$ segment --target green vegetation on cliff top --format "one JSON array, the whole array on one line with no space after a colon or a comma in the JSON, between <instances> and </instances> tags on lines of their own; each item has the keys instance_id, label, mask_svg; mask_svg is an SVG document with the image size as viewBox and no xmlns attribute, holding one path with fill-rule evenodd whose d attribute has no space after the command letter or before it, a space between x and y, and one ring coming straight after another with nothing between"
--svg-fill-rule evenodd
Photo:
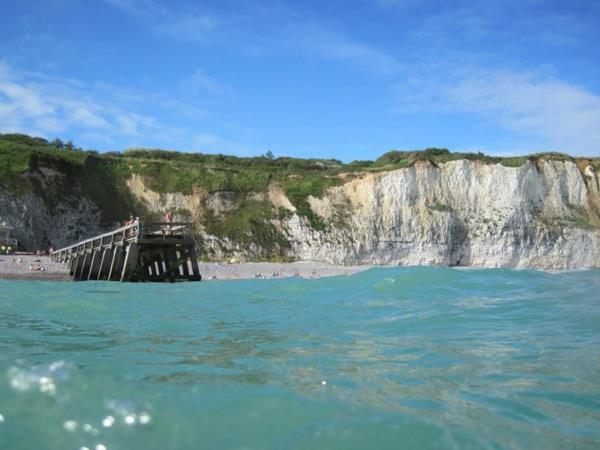
<instances>
[{"instance_id":1,"label":"green vegetation on cliff top","mask_svg":"<svg viewBox=\"0 0 600 450\"><path fill-rule=\"evenodd\" d=\"M9 186L17 185L19 176L34 168L38 162L48 163L52 166L84 166L91 161L126 167L128 172L140 174L151 188L159 192L190 192L197 186L209 191L259 192L265 190L270 180L281 181L283 188L299 201L303 193L318 195L324 189L339 182L339 174L354 174L367 171L384 171L411 166L420 161L429 161L434 164L463 159L515 167L520 166L529 160L552 159L577 161L582 159L559 153L545 153L516 157L495 157L477 153L455 153L446 149L430 148L424 150L387 152L374 161L356 161L345 163L335 159L306 159L287 157L272 158L272 156L240 157L217 154L188 153L155 149L130 149L123 152L108 152L101 154L95 151L84 151L69 142L65 144L56 139L50 142L45 139L18 134L0 134L0 182ZM600 167L600 158L587 158L594 167Z\"/></svg>"},{"instance_id":2,"label":"green vegetation on cliff top","mask_svg":"<svg viewBox=\"0 0 600 450\"><path fill-rule=\"evenodd\" d=\"M596 168L600 170L600 158L573 158L565 154L551 153L505 158L488 156L481 153L454 153L444 149L431 148L418 151L389 151L374 161L356 161L346 163L333 159L304 159L288 157L273 158L272 154L256 157L243 157L170 151L155 149L130 149L123 152L108 152L82 151L70 142L64 143L57 139L50 142L44 139L17 134L0 134L0 186L17 193L31 191L43 196L50 204L64 194L80 194L88 197L104 212L103 223L108 224L120 220L131 212L142 216L147 213L127 189L126 181L133 173L141 176L148 187L158 192L173 192L192 193L196 188L210 192L228 191L236 194L236 203L233 211L219 218L207 216L204 226L210 231L240 242L262 236L259 243L270 247L274 243L284 248L286 243L282 236L276 236L269 220L277 217L277 212L269 211L267 203L248 199L246 193L266 193L269 183L275 182L280 185L300 215L307 217L315 229L323 229L326 225L311 209L307 200L310 195L319 196L330 186L341 184L346 177L360 176L361 172L387 171L411 166L420 161L428 161L436 165L450 161L464 159L515 167L520 166L529 160L550 159L581 161L585 159ZM56 178L58 185L50 188L41 185L36 172L53 169L64 176Z\"/></svg>"}]
</instances>

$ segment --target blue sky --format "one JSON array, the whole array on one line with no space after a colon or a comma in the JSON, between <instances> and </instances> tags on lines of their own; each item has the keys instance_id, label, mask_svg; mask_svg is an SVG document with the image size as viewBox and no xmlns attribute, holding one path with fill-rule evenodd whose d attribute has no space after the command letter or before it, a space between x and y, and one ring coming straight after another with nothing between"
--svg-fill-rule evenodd
<instances>
[{"instance_id":1,"label":"blue sky","mask_svg":"<svg viewBox=\"0 0 600 450\"><path fill-rule=\"evenodd\" d=\"M554 1L536 0L470 1L428 0L262 1L54 0L29 2L2 0L2 24L0 31L0 132L20 132L72 141L83 147L105 151L139 146L253 156L270 150L277 156L332 157L344 160L372 159L391 149L414 149L437 146L457 151L483 151L490 154L518 154L552 150L578 155L600 155L600 1Z\"/></svg>"}]
</instances>

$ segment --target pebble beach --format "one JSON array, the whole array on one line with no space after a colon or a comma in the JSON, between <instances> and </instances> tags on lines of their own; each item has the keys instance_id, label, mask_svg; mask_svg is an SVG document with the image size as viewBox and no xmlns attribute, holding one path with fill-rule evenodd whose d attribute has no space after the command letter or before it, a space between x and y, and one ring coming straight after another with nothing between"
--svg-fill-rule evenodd
<instances>
[{"instance_id":1,"label":"pebble beach","mask_svg":"<svg viewBox=\"0 0 600 450\"><path fill-rule=\"evenodd\" d=\"M350 275L370 268L373 266L339 266L320 262L304 261L288 263L259 262L255 263L227 263L199 262L199 268L204 281L219 280L252 279L267 279L291 277L312 278L318 278L326 276L343 275ZM60 263L52 262L48 256L25 255L1 255L0 260L0 279L40 280L55 281L67 281L71 279L69 275L67 265Z\"/></svg>"},{"instance_id":2,"label":"pebble beach","mask_svg":"<svg viewBox=\"0 0 600 450\"><path fill-rule=\"evenodd\" d=\"M49 256L25 255L20 255L0 255L0 279L37 280L60 281L65 281L70 280L68 268L65 264L52 262Z\"/></svg>"}]
</instances>

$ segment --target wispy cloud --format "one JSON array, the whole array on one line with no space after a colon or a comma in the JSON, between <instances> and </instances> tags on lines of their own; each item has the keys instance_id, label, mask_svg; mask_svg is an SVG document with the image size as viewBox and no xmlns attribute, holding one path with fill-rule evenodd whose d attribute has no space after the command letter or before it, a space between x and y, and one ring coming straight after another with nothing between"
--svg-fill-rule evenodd
<instances>
[{"instance_id":1,"label":"wispy cloud","mask_svg":"<svg viewBox=\"0 0 600 450\"><path fill-rule=\"evenodd\" d=\"M155 32L175 40L186 41L201 44L211 43L229 48L235 52L246 54L287 54L291 51L299 51L306 55L349 64L379 76L389 76L396 72L400 66L399 62L394 56L365 42L350 37L342 31L297 17L288 6L283 13L278 7L272 11L267 7L255 15L241 13L226 16L208 11L201 13L179 12L171 7L166 7L153 0L104 0L105 2L122 10L142 21ZM218 84L209 78L204 71L199 70L193 77L197 86L209 90L219 90ZM256 31L268 28L266 33Z\"/></svg>"},{"instance_id":2,"label":"wispy cloud","mask_svg":"<svg viewBox=\"0 0 600 450\"><path fill-rule=\"evenodd\" d=\"M364 42L351 38L340 32L335 31L319 26L307 26L302 33L306 37L297 41L303 46L305 50L320 57L331 59L351 64L357 67L377 75L387 77L392 76L400 70L402 65L396 57L376 47Z\"/></svg>"},{"instance_id":3,"label":"wispy cloud","mask_svg":"<svg viewBox=\"0 0 600 450\"><path fill-rule=\"evenodd\" d=\"M404 24L411 32L413 36L432 44L443 46L448 43L463 39L479 46L483 44L482 40L488 40L496 47L509 47L516 42L517 48L524 43L531 45L543 43L554 45L568 45L596 38L600 35L600 30L597 25L600 12L600 3L587 1L557 2L550 0L504 0L500 2L479 2L470 0L366 0L373 2L388 14L401 20L408 17L413 19Z\"/></svg>"},{"instance_id":4,"label":"wispy cloud","mask_svg":"<svg viewBox=\"0 0 600 450\"><path fill-rule=\"evenodd\" d=\"M219 21L215 15L203 13L178 12L164 6L159 3L152 0L103 0L108 4L118 8L132 15L148 24L156 33L168 36L175 39L196 42L205 42L210 39L218 27Z\"/></svg>"},{"instance_id":5,"label":"wispy cloud","mask_svg":"<svg viewBox=\"0 0 600 450\"><path fill-rule=\"evenodd\" d=\"M222 94L231 91L230 87L218 81L214 78L208 75L205 70L201 68L197 68L192 74L183 80L183 87L195 94L200 93Z\"/></svg>"},{"instance_id":6,"label":"wispy cloud","mask_svg":"<svg viewBox=\"0 0 600 450\"><path fill-rule=\"evenodd\" d=\"M361 37L357 37L355 33L348 33L344 28L318 22L299 20L295 18L285 17L279 20L279 25L268 34L264 35L261 42L249 38L253 46L261 45L263 52L278 56L298 55L310 59L317 59L324 63L343 64L358 73L362 72L381 78L390 78L404 67L403 62L391 52L376 45ZM246 39L242 37L237 40L242 49Z\"/></svg>"},{"instance_id":7,"label":"wispy cloud","mask_svg":"<svg viewBox=\"0 0 600 450\"><path fill-rule=\"evenodd\" d=\"M574 154L600 153L600 95L579 86L560 80L548 78L529 72L506 71L482 68L456 71L446 79L413 80L395 86L399 110L405 113L418 111L473 114L474 120L479 118L492 125L499 126L516 134L519 142L530 150L559 150Z\"/></svg>"},{"instance_id":8,"label":"wispy cloud","mask_svg":"<svg viewBox=\"0 0 600 450\"><path fill-rule=\"evenodd\" d=\"M423 0L368 0L373 1L379 6L386 9L393 8L401 8L410 7L420 4L418 3L423 3Z\"/></svg>"},{"instance_id":9,"label":"wispy cloud","mask_svg":"<svg viewBox=\"0 0 600 450\"><path fill-rule=\"evenodd\" d=\"M101 97L106 98L110 98L112 103L127 105L143 109L149 106L159 110L166 110L171 111L182 117L190 119L199 120L205 118L209 113L196 101L186 101L178 100L175 96L163 94L153 91L141 90L129 87L117 86L102 82L97 82L92 84L92 89Z\"/></svg>"}]
</instances>

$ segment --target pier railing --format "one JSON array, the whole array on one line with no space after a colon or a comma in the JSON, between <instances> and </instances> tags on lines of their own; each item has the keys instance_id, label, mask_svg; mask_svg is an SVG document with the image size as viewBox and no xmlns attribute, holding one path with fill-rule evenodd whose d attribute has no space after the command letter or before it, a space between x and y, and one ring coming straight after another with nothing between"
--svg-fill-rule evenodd
<instances>
[{"instance_id":1,"label":"pier railing","mask_svg":"<svg viewBox=\"0 0 600 450\"><path fill-rule=\"evenodd\" d=\"M169 239L180 238L182 239L191 238L193 229L191 223L181 222L157 222L153 223L144 223L140 225L137 232L139 237L145 239L154 239L158 238L163 239Z\"/></svg>"},{"instance_id":2,"label":"pier railing","mask_svg":"<svg viewBox=\"0 0 600 450\"><path fill-rule=\"evenodd\" d=\"M51 253L51 260L59 262L66 262L76 256L118 246L123 247L130 243L135 243L148 240L179 240L192 238L192 224L184 222L157 222L147 223L135 222L106 233L84 240L72 245L57 250Z\"/></svg>"},{"instance_id":3,"label":"pier railing","mask_svg":"<svg viewBox=\"0 0 600 450\"><path fill-rule=\"evenodd\" d=\"M74 256L80 254L93 251L93 250L115 245L123 245L128 241L134 241L139 236L140 223L136 222L116 229L110 232L106 233L84 240L72 245L53 251L50 256L53 261L65 262Z\"/></svg>"}]
</instances>

